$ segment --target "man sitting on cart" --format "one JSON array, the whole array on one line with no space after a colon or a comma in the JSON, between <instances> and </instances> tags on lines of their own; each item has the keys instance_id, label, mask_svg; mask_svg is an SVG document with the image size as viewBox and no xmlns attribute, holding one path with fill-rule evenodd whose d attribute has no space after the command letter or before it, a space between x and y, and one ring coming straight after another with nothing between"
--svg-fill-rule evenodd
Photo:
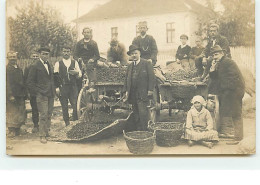
<instances>
[{"instance_id":1,"label":"man sitting on cart","mask_svg":"<svg viewBox=\"0 0 260 185\"><path fill-rule=\"evenodd\" d=\"M94 81L96 80L95 71L96 65L97 67L98 60L100 57L98 46L96 42L92 39L93 34L92 33L92 29L88 27L87 27L85 28L84 28L82 33L84 37L84 38L77 43L76 46L74 55L74 59L78 60L80 66L83 72L83 76L85 72L86 73L88 78L89 78L89 81ZM81 90L81 83L78 85ZM82 63L83 61L83 65Z\"/></svg>"},{"instance_id":2,"label":"man sitting on cart","mask_svg":"<svg viewBox=\"0 0 260 185\"><path fill-rule=\"evenodd\" d=\"M128 101L132 106L134 117L134 121L133 125L128 125L127 130L138 130L143 131L147 130L148 119L149 117L149 112L147 107L149 104L149 98L153 96L153 92L155 83L155 78L153 68L151 63L144 59L140 58L141 54L141 50L138 46L130 45L127 54L130 55L133 61L127 68L126 77L124 87L124 92L126 92L125 100L123 101Z\"/></svg>"},{"instance_id":3,"label":"man sitting on cart","mask_svg":"<svg viewBox=\"0 0 260 185\"><path fill-rule=\"evenodd\" d=\"M108 64L112 67L117 67L119 65L127 65L127 56L125 48L125 46L116 39L118 38L112 38L110 42L110 47L107 52L107 60Z\"/></svg>"}]
</instances>

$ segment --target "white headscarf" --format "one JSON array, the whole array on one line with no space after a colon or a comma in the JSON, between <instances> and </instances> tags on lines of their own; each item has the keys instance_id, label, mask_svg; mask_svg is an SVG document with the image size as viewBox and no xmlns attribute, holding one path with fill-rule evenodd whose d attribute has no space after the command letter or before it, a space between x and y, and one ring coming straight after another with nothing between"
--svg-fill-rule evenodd
<instances>
[{"instance_id":1,"label":"white headscarf","mask_svg":"<svg viewBox=\"0 0 260 185\"><path fill-rule=\"evenodd\" d=\"M204 106L206 106L206 102L204 98L202 96L198 95L196 95L196 97L195 95L191 101L192 104L196 103L194 102L199 102L200 103Z\"/></svg>"}]
</instances>

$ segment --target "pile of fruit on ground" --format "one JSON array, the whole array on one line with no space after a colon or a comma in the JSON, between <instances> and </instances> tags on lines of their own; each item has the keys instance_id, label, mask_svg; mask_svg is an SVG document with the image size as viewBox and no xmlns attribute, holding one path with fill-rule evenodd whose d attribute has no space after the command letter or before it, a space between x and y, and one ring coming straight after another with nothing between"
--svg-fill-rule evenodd
<instances>
[{"instance_id":1,"label":"pile of fruit on ground","mask_svg":"<svg viewBox=\"0 0 260 185\"><path fill-rule=\"evenodd\" d=\"M108 67L110 68L101 67L103 68L97 68L97 82L101 82L106 83L110 82L111 83L123 83L125 79L126 73L126 67L120 67L114 68Z\"/></svg>"}]
</instances>

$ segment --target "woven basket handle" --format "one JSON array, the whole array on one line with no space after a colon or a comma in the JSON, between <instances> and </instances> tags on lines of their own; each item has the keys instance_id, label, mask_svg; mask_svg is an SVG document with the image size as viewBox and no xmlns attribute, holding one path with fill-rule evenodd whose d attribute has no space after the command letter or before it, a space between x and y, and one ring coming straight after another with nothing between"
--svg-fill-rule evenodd
<instances>
[{"instance_id":1,"label":"woven basket handle","mask_svg":"<svg viewBox=\"0 0 260 185\"><path fill-rule=\"evenodd\" d=\"M149 120L148 123L148 128L152 128L150 127L155 123L151 120Z\"/></svg>"}]
</instances>

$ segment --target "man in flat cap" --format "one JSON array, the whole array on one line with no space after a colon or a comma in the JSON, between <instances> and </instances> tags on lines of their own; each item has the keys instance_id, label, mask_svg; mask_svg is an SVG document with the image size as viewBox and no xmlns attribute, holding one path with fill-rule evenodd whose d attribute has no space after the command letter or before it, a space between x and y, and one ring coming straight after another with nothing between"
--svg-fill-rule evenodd
<instances>
[{"instance_id":1,"label":"man in flat cap","mask_svg":"<svg viewBox=\"0 0 260 185\"><path fill-rule=\"evenodd\" d=\"M127 65L127 56L125 46L116 39L118 38L112 38L109 44L110 44L110 47L107 52L107 61L113 68L113 66L115 67L119 64L123 65Z\"/></svg>"},{"instance_id":2,"label":"man in flat cap","mask_svg":"<svg viewBox=\"0 0 260 185\"><path fill-rule=\"evenodd\" d=\"M127 68L126 77L124 87L124 92L126 92L125 101L128 101L132 106L135 121L134 121L132 125L128 125L126 130L138 130L142 131L147 130L148 119L149 117L149 112L147 107L149 104L149 99L152 98L155 84L155 77L152 64L146 60L141 58L141 48L134 45L130 45L127 54L130 55L133 61Z\"/></svg>"},{"instance_id":3,"label":"man in flat cap","mask_svg":"<svg viewBox=\"0 0 260 185\"><path fill-rule=\"evenodd\" d=\"M47 137L49 136L49 132L51 123L51 118L53 110L55 91L54 81L53 76L53 70L50 63L49 62L49 57L50 49L46 47L42 47L38 50L39 54L39 58L32 66L29 72L27 80L27 85L30 91L36 94L36 100L39 113L39 130L40 142L44 144L47 143Z\"/></svg>"},{"instance_id":4,"label":"man in flat cap","mask_svg":"<svg viewBox=\"0 0 260 185\"><path fill-rule=\"evenodd\" d=\"M242 99L244 95L245 91L245 83L242 75L236 63L228 57L226 57L223 49L219 45L215 45L211 50L211 54L214 59L210 68L209 74L210 78L214 80L217 84L217 95L219 96L220 110L220 128L219 133L225 135L229 132L231 132L230 127L234 126L234 141L226 143L229 144L238 144L243 138L243 129L242 106Z\"/></svg>"},{"instance_id":5,"label":"man in flat cap","mask_svg":"<svg viewBox=\"0 0 260 185\"><path fill-rule=\"evenodd\" d=\"M141 54L141 58L143 58L147 60L153 64L154 65L156 64L157 60L157 55L158 51L156 42L154 38L150 35L147 34L148 29L146 20L145 22L139 22L138 28L140 32L140 35L134 38L134 39L132 42L133 45L135 45L140 48Z\"/></svg>"},{"instance_id":6,"label":"man in flat cap","mask_svg":"<svg viewBox=\"0 0 260 185\"><path fill-rule=\"evenodd\" d=\"M6 121L9 132L8 136L12 137L17 136L20 134L20 128L25 122L26 117L25 110L25 101L26 91L24 82L23 73L22 69L18 67L17 62L17 53L12 51L10 51L7 55L8 63L6 67Z\"/></svg>"},{"instance_id":7,"label":"man in flat cap","mask_svg":"<svg viewBox=\"0 0 260 185\"><path fill-rule=\"evenodd\" d=\"M32 119L34 126L32 132L35 133L39 131L39 114L37 106L36 98L36 94L35 93L30 91L28 87L27 88L27 95L30 101L30 103L32 111ZM39 57L39 55L37 51L35 50L33 50L30 56L31 64L30 64L25 68L24 73L24 80L26 83L28 76L29 72L33 64L38 61Z\"/></svg>"}]
</instances>

